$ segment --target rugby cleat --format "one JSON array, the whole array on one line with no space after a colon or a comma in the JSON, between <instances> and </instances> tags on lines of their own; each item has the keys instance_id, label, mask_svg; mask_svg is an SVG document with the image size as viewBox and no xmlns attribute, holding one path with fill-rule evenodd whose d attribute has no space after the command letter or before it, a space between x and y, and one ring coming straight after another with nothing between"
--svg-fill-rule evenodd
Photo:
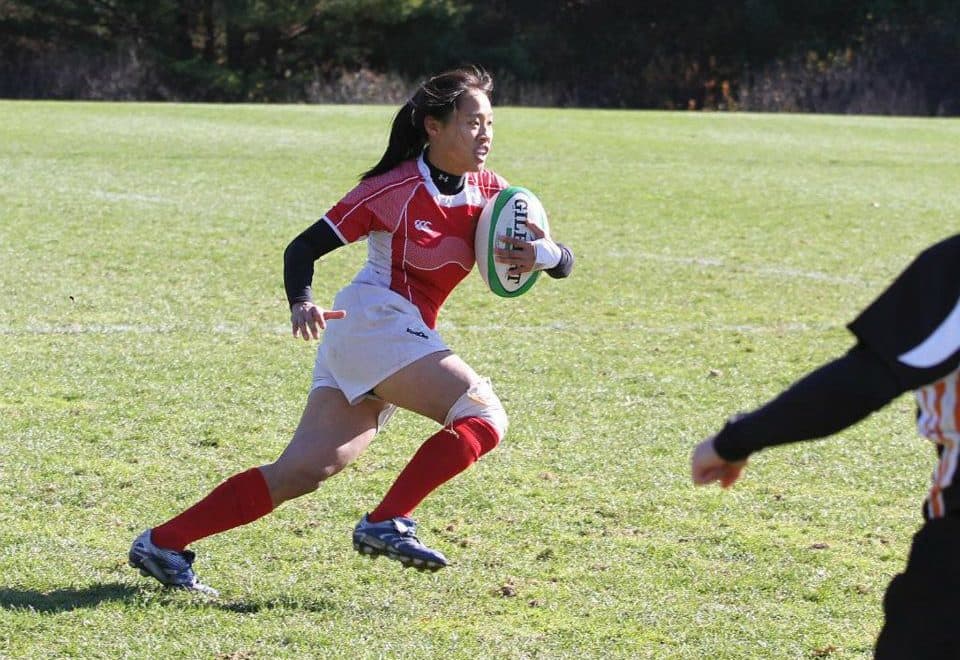
<instances>
[{"instance_id":1,"label":"rugby cleat","mask_svg":"<svg viewBox=\"0 0 960 660\"><path fill-rule=\"evenodd\" d=\"M406 567L412 567L422 571L425 570L436 571L448 565L448 561L443 554L424 545L415 535L416 523L408 517L397 517L380 522L370 522L365 514L355 528L353 534L353 542L355 550L360 553L371 557L384 556L400 562Z\"/></svg>"},{"instance_id":2,"label":"rugby cleat","mask_svg":"<svg viewBox=\"0 0 960 660\"><path fill-rule=\"evenodd\" d=\"M128 553L129 566L139 569L142 576L153 577L166 586L191 590L215 597L219 595L217 591L210 587L201 583L192 569L195 554L190 550L178 551L159 548L152 543L151 530L147 529L136 538Z\"/></svg>"}]
</instances>

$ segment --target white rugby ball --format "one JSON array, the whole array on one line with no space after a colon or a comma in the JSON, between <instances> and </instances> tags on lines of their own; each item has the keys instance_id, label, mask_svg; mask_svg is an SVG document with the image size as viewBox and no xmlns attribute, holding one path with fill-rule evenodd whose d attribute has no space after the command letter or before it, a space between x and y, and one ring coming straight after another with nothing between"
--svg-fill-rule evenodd
<instances>
[{"instance_id":1,"label":"white rugby ball","mask_svg":"<svg viewBox=\"0 0 960 660\"><path fill-rule=\"evenodd\" d=\"M533 286L540 273L536 271L519 274L509 272L509 265L495 261L495 247L505 245L498 242L501 237L509 236L526 241L533 241L536 237L527 227L527 222L533 222L549 236L549 229L547 215L539 199L528 189L518 186L512 186L501 191L489 200L482 211L476 227L475 242L476 263L481 276L492 292L503 297L514 297L523 294Z\"/></svg>"}]
</instances>

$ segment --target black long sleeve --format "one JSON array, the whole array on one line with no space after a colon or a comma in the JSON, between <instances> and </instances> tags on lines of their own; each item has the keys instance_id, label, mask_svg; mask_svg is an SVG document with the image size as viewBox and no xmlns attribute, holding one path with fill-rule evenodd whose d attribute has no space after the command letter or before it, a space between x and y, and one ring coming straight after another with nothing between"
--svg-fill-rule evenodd
<instances>
[{"instance_id":1,"label":"black long sleeve","mask_svg":"<svg viewBox=\"0 0 960 660\"><path fill-rule=\"evenodd\" d=\"M333 229L324 219L320 219L291 241L284 252L284 284L289 306L299 302L312 301L312 292L311 288L314 271L314 264L317 259L337 248L343 246L343 242Z\"/></svg>"},{"instance_id":2,"label":"black long sleeve","mask_svg":"<svg viewBox=\"0 0 960 660\"><path fill-rule=\"evenodd\" d=\"M572 251L566 246L558 242L557 245L561 250L561 259L557 266L545 271L549 276L555 279L567 278L572 272L574 265L574 256Z\"/></svg>"},{"instance_id":3,"label":"black long sleeve","mask_svg":"<svg viewBox=\"0 0 960 660\"><path fill-rule=\"evenodd\" d=\"M757 410L731 418L715 438L713 444L715 451L727 461L738 461L766 447L829 436L854 424L887 404L904 391L892 369L878 354L859 344L844 356L819 368L797 382L781 394Z\"/></svg>"}]
</instances>

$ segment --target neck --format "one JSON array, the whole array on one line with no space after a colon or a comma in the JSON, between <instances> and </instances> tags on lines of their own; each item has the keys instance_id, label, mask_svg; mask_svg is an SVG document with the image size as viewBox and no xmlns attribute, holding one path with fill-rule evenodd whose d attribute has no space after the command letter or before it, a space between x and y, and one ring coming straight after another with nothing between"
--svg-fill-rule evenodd
<instances>
[{"instance_id":1,"label":"neck","mask_svg":"<svg viewBox=\"0 0 960 660\"><path fill-rule=\"evenodd\" d=\"M430 170L431 178L439 191L443 194L448 195L456 194L462 190L464 185L465 174L453 174L440 169L431 162L429 156L429 152L424 153L424 160Z\"/></svg>"}]
</instances>

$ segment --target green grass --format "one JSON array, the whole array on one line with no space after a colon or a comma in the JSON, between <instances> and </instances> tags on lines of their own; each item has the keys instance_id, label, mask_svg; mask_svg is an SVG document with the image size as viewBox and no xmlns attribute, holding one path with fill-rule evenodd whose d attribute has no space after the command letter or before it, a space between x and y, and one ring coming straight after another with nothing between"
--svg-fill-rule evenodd
<instances>
[{"instance_id":1,"label":"green grass","mask_svg":"<svg viewBox=\"0 0 960 660\"><path fill-rule=\"evenodd\" d=\"M576 249L578 266L570 281L543 280L522 299L498 300L472 275L449 300L439 324L450 346L495 384L511 415L511 432L500 449L433 495L418 511L424 538L454 560L450 569L428 576L354 555L348 534L435 425L401 413L356 463L309 497L287 504L264 520L196 544L199 574L223 593L218 602L164 590L125 567L125 552L136 533L177 513L233 473L274 459L289 438L304 402L315 347L289 337L280 260L285 243L329 208L382 153L392 107L224 106L0 102L0 657L86 657L759 658L868 658L880 623L885 584L902 567L935 456L912 427L912 402L908 396L832 440L787 447L754 457L743 482L730 491L693 488L688 477L688 451L733 412L757 405L852 342L844 326L923 247L956 230L960 209L960 122L953 120L498 109L493 169L542 198L557 237ZM314 285L328 299L361 266L366 247L352 246L323 259Z\"/></svg>"}]
</instances>

